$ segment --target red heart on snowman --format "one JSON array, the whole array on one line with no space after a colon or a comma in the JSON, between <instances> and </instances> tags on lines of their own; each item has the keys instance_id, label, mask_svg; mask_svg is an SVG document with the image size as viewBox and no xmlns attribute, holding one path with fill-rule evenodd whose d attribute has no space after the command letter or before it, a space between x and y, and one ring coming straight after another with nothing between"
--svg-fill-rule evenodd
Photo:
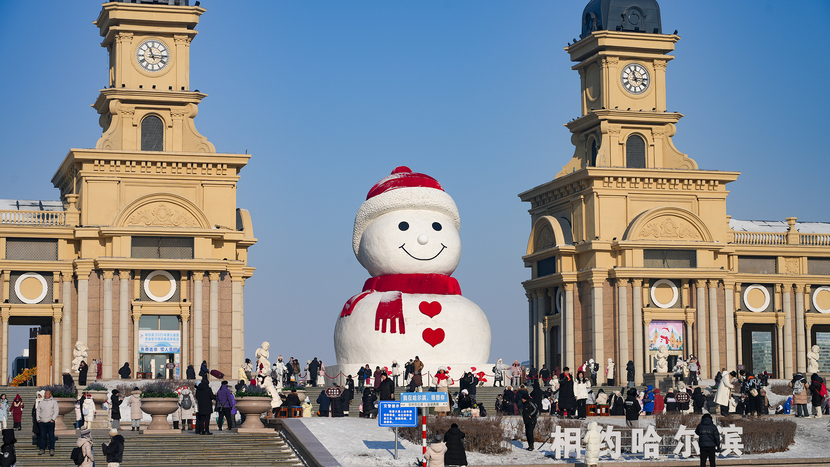
<instances>
[{"instance_id":1,"label":"red heart on snowman","mask_svg":"<svg viewBox=\"0 0 830 467\"><path fill-rule=\"evenodd\" d=\"M432 318L439 314L442 310L442 305L438 302L428 302L424 301L419 304L419 310L424 314Z\"/></svg>"},{"instance_id":2,"label":"red heart on snowman","mask_svg":"<svg viewBox=\"0 0 830 467\"><path fill-rule=\"evenodd\" d=\"M451 369L452 368L448 366L447 369L447 371L450 371Z\"/></svg>"},{"instance_id":3,"label":"red heart on snowman","mask_svg":"<svg viewBox=\"0 0 830 467\"><path fill-rule=\"evenodd\" d=\"M423 340L433 347L443 342L445 338L445 333L443 329L439 328L438 329L426 328L422 334Z\"/></svg>"},{"instance_id":4,"label":"red heart on snowman","mask_svg":"<svg viewBox=\"0 0 830 467\"><path fill-rule=\"evenodd\" d=\"M471 367L471 372L475 372L476 371L476 367Z\"/></svg>"}]
</instances>

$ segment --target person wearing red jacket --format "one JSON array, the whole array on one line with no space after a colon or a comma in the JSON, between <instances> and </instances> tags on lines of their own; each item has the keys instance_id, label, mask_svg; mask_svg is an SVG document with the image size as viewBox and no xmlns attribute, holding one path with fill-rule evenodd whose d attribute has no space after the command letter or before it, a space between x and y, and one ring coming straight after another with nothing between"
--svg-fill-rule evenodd
<instances>
[{"instance_id":1,"label":"person wearing red jacket","mask_svg":"<svg viewBox=\"0 0 830 467\"><path fill-rule=\"evenodd\" d=\"M658 414L663 414L665 406L663 397L660 393L660 389L658 388L653 390L654 403L653 414L657 415Z\"/></svg>"}]
</instances>

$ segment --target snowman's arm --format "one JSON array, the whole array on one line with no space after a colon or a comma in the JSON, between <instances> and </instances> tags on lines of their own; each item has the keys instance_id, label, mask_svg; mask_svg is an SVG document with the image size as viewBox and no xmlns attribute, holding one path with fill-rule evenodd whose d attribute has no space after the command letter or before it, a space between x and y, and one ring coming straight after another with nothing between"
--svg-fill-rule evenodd
<instances>
[{"instance_id":1,"label":"snowman's arm","mask_svg":"<svg viewBox=\"0 0 830 467\"><path fill-rule=\"evenodd\" d=\"M353 310L357 303L371 293L371 291L366 291L352 297L345 303L342 309L340 314L340 318L350 316Z\"/></svg>"},{"instance_id":2,"label":"snowman's arm","mask_svg":"<svg viewBox=\"0 0 830 467\"><path fill-rule=\"evenodd\" d=\"M396 333L399 326L401 334L405 334L405 324L403 314L403 305L401 296L401 292L384 292L382 296L376 312L375 323L375 331L379 330L383 333L386 333L388 320L390 324L390 333Z\"/></svg>"}]
</instances>

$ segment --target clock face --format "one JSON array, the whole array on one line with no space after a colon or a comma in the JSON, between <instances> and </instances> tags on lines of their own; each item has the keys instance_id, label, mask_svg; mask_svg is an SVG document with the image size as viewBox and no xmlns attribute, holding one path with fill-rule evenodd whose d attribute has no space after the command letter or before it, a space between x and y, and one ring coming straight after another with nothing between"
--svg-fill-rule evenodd
<instances>
[{"instance_id":1,"label":"clock face","mask_svg":"<svg viewBox=\"0 0 830 467\"><path fill-rule=\"evenodd\" d=\"M149 39L141 43L136 50L136 58L139 65L144 69L150 72L156 72L160 71L166 67L170 60L170 53L166 45L158 39Z\"/></svg>"},{"instance_id":2,"label":"clock face","mask_svg":"<svg viewBox=\"0 0 830 467\"><path fill-rule=\"evenodd\" d=\"M621 74L621 81L623 86L629 93L636 94L641 94L647 90L650 84L650 77L648 71L643 65L636 63L631 63L624 67Z\"/></svg>"}]
</instances>

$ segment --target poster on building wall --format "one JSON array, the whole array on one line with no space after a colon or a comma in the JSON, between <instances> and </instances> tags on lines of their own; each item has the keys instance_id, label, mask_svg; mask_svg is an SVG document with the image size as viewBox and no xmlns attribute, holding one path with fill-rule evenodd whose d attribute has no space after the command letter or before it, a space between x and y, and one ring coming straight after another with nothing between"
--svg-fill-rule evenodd
<instances>
[{"instance_id":1,"label":"poster on building wall","mask_svg":"<svg viewBox=\"0 0 830 467\"><path fill-rule=\"evenodd\" d=\"M669 351L682 351L684 343L683 330L683 321L652 321L649 323L648 334L649 350L656 350L663 344L667 345Z\"/></svg>"},{"instance_id":2,"label":"poster on building wall","mask_svg":"<svg viewBox=\"0 0 830 467\"><path fill-rule=\"evenodd\" d=\"M180 335L180 331L162 330L139 330L139 353L179 354L181 342Z\"/></svg>"}]
</instances>

